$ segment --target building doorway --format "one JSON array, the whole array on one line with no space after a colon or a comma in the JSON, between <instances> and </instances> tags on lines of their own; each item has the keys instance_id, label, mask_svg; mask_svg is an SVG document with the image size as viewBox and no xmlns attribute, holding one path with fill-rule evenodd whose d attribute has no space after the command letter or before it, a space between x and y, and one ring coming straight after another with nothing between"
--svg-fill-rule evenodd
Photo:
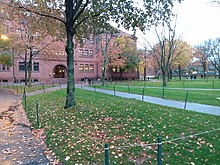
<instances>
[{"instance_id":1,"label":"building doorway","mask_svg":"<svg viewBox=\"0 0 220 165\"><path fill-rule=\"evenodd\" d=\"M61 65L57 65L54 69L53 75L54 73L54 78L65 78L66 72L66 68L65 67Z\"/></svg>"}]
</instances>

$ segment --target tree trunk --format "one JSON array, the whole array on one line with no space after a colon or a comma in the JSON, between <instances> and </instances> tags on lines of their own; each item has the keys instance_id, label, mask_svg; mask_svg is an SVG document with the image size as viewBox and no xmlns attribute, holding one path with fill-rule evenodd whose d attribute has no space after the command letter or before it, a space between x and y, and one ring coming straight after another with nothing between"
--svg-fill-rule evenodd
<instances>
[{"instance_id":1,"label":"tree trunk","mask_svg":"<svg viewBox=\"0 0 220 165\"><path fill-rule=\"evenodd\" d=\"M146 67L144 67L144 81L146 81Z\"/></svg>"},{"instance_id":2,"label":"tree trunk","mask_svg":"<svg viewBox=\"0 0 220 165\"><path fill-rule=\"evenodd\" d=\"M162 84L165 88L167 84L166 79L166 73L163 69L161 72L162 72L161 77L162 75Z\"/></svg>"},{"instance_id":3,"label":"tree trunk","mask_svg":"<svg viewBox=\"0 0 220 165\"><path fill-rule=\"evenodd\" d=\"M206 76L206 63L203 63L203 77L205 80Z\"/></svg>"},{"instance_id":4,"label":"tree trunk","mask_svg":"<svg viewBox=\"0 0 220 165\"><path fill-rule=\"evenodd\" d=\"M167 79L169 83L170 81L170 69L168 69L167 72Z\"/></svg>"},{"instance_id":5,"label":"tree trunk","mask_svg":"<svg viewBox=\"0 0 220 165\"><path fill-rule=\"evenodd\" d=\"M66 103L65 108L74 107L75 105L75 90L74 73L74 45L73 40L74 34L71 30L71 29L67 27L66 32L67 30L67 45L65 49L65 50L67 54L67 88Z\"/></svg>"},{"instance_id":6,"label":"tree trunk","mask_svg":"<svg viewBox=\"0 0 220 165\"><path fill-rule=\"evenodd\" d=\"M109 70L109 78L111 79L109 79L112 83L112 67L110 67Z\"/></svg>"},{"instance_id":7,"label":"tree trunk","mask_svg":"<svg viewBox=\"0 0 220 165\"><path fill-rule=\"evenodd\" d=\"M120 69L120 80L122 80L123 72L121 66Z\"/></svg>"},{"instance_id":8,"label":"tree trunk","mask_svg":"<svg viewBox=\"0 0 220 165\"><path fill-rule=\"evenodd\" d=\"M106 66L104 64L102 72L102 86L106 85L105 84L106 72Z\"/></svg>"},{"instance_id":9,"label":"tree trunk","mask_svg":"<svg viewBox=\"0 0 220 165\"><path fill-rule=\"evenodd\" d=\"M25 76L25 87L27 84L27 51L25 51L25 57L24 62Z\"/></svg>"},{"instance_id":10,"label":"tree trunk","mask_svg":"<svg viewBox=\"0 0 220 165\"><path fill-rule=\"evenodd\" d=\"M181 80L181 66L178 66L179 79Z\"/></svg>"},{"instance_id":11,"label":"tree trunk","mask_svg":"<svg viewBox=\"0 0 220 165\"><path fill-rule=\"evenodd\" d=\"M32 81L31 75L32 70L31 72L31 66L32 62L31 64L29 60L28 67L28 87L31 87L31 79Z\"/></svg>"},{"instance_id":12,"label":"tree trunk","mask_svg":"<svg viewBox=\"0 0 220 165\"><path fill-rule=\"evenodd\" d=\"M30 49L30 56L28 64L28 87L31 87L32 80L31 82L32 78L31 76L32 70L32 66L33 54L33 50L31 46Z\"/></svg>"},{"instance_id":13,"label":"tree trunk","mask_svg":"<svg viewBox=\"0 0 220 165\"><path fill-rule=\"evenodd\" d=\"M140 79L140 72L139 65L137 65L137 75L139 81Z\"/></svg>"},{"instance_id":14,"label":"tree trunk","mask_svg":"<svg viewBox=\"0 0 220 165\"><path fill-rule=\"evenodd\" d=\"M171 68L169 72L170 76L170 79L172 79L172 70Z\"/></svg>"},{"instance_id":15,"label":"tree trunk","mask_svg":"<svg viewBox=\"0 0 220 165\"><path fill-rule=\"evenodd\" d=\"M106 85L105 84L106 72L107 59L106 54L106 53L103 49L102 52L102 54L104 58L102 72L102 86Z\"/></svg>"}]
</instances>

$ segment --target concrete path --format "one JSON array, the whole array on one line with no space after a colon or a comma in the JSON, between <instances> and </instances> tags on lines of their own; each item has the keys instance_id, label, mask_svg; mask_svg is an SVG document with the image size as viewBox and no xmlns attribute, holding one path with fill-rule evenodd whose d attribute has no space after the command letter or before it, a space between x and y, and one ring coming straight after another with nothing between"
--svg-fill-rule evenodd
<instances>
[{"instance_id":1,"label":"concrete path","mask_svg":"<svg viewBox=\"0 0 220 165\"><path fill-rule=\"evenodd\" d=\"M207 105L203 104L193 103L187 102L186 106L186 110L188 110L202 113L209 114L213 115L220 116L220 107L216 106ZM148 96L144 96L144 101L147 102L160 105L177 108L184 109L185 103L185 102L170 100L154 97ZM81 88L85 90L94 91L111 95L114 95L114 91L110 90L102 89L97 88L95 89L86 85L76 84L76 88ZM122 92L116 91L115 95L120 97L127 98L131 98L139 100L142 100L142 95L126 93L127 92ZM27 96L35 95L37 94L61 89L66 88L66 84L62 84L61 86L58 86L50 88L46 88L45 91L43 90L38 91L29 93L28 92Z\"/></svg>"},{"instance_id":2,"label":"concrete path","mask_svg":"<svg viewBox=\"0 0 220 165\"><path fill-rule=\"evenodd\" d=\"M204 105L206 104L190 103L188 102L186 105L186 110L188 110L202 113L209 114L213 115L220 116L220 107L216 106ZM185 103L185 102L170 100L154 97L148 96L144 96L144 101L147 102L160 105L177 108L184 109ZM138 100L142 100L142 95L135 94L131 94L124 92L120 92L116 91L115 94L117 96L125 98L133 98ZM102 89L95 89L91 87L87 86L82 86L82 90L83 89L91 91L94 91L107 94L114 95L114 91ZM81 85L76 85L77 88L81 88Z\"/></svg>"},{"instance_id":3,"label":"concrete path","mask_svg":"<svg viewBox=\"0 0 220 165\"><path fill-rule=\"evenodd\" d=\"M10 90L4 89L0 89L0 165L20 165L18 164L26 165L44 165L48 164L48 160L47 160L43 150L44 147L41 142L37 141L33 135L30 128L31 124L29 123L21 104L21 96L15 94Z\"/></svg>"},{"instance_id":4,"label":"concrete path","mask_svg":"<svg viewBox=\"0 0 220 165\"><path fill-rule=\"evenodd\" d=\"M202 113L209 114L213 115L220 116L220 107L216 106L207 105L203 104L193 103L187 102L186 106L186 110L188 110ZM154 97L148 96L144 96L144 101L147 102L160 105L177 108L184 109L185 103L185 102L170 100ZM111 95L114 95L114 91L110 90L96 88L90 87L87 85L76 84L76 88L81 88L85 90L94 91ZM127 98L131 98L139 100L142 100L142 95L126 93L127 92L122 92L116 91L116 93L115 95L120 97ZM43 90L38 91L29 93L28 92L27 96L35 95L37 94L61 89L66 88L66 84L62 84L61 86L58 86L50 88L46 88L45 91Z\"/></svg>"}]
</instances>

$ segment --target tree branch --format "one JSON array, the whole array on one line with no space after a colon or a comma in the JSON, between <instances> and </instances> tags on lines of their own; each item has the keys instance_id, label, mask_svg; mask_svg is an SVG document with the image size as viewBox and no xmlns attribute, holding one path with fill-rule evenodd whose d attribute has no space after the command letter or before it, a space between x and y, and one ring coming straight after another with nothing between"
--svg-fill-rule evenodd
<instances>
[{"instance_id":1,"label":"tree branch","mask_svg":"<svg viewBox=\"0 0 220 165\"><path fill-rule=\"evenodd\" d=\"M36 14L40 16L51 18L59 21L63 23L64 24L65 24L67 23L63 20L59 18L48 14L40 13L36 11L34 11L23 6L19 5L18 4L18 8L23 9L29 12Z\"/></svg>"},{"instance_id":2,"label":"tree branch","mask_svg":"<svg viewBox=\"0 0 220 165\"><path fill-rule=\"evenodd\" d=\"M79 21L75 27L73 27L73 29L77 29L78 26L87 19L89 18L89 16L87 16L84 18L80 21ZM100 15L102 13L97 13L99 14L92 15L91 17L96 17Z\"/></svg>"},{"instance_id":3,"label":"tree branch","mask_svg":"<svg viewBox=\"0 0 220 165\"><path fill-rule=\"evenodd\" d=\"M82 14L89 2L89 0L86 0L86 2L81 10L77 13L78 9L79 10L82 3L82 0L80 0L80 1L76 6L76 8L73 14L73 17L75 14L75 17L72 18L72 21L73 23L76 22L76 21L81 14Z\"/></svg>"}]
</instances>

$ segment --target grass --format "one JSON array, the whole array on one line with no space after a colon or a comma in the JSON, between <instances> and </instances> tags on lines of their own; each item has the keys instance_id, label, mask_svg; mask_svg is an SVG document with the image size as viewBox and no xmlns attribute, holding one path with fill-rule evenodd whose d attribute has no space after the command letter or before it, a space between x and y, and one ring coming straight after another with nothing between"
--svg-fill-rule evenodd
<instances>
[{"instance_id":1,"label":"grass","mask_svg":"<svg viewBox=\"0 0 220 165\"><path fill-rule=\"evenodd\" d=\"M184 101L186 100L186 92L188 92L188 96L187 101L196 103L220 106L220 89L216 89L220 85L220 81L217 81L213 83L213 81L209 81L207 82L203 80L196 80L191 83L190 81L175 81L169 82L168 86L165 89L164 98L173 100ZM137 82L133 82L121 83L117 82L116 84L112 83L112 84L109 83L104 86L96 85L97 88L102 88L112 90L114 90L114 85L116 91L127 92L138 94L142 95L143 91L143 87L144 89L144 95L158 97L163 97L163 88L161 87L161 83L160 81L152 82L145 82L141 81L139 82L135 81ZM214 83L214 89L212 88L211 88Z\"/></svg>"},{"instance_id":2,"label":"grass","mask_svg":"<svg viewBox=\"0 0 220 165\"><path fill-rule=\"evenodd\" d=\"M23 94L24 92L24 87L25 89L25 90L28 94L28 92L32 92L40 90L43 90L47 88L53 87L53 85L46 85L40 84L42 85L33 85L30 87L22 85L18 85L8 86L10 85L6 86L0 86L0 88L6 88L14 90L16 94Z\"/></svg>"},{"instance_id":3,"label":"grass","mask_svg":"<svg viewBox=\"0 0 220 165\"><path fill-rule=\"evenodd\" d=\"M40 124L46 131L48 145L56 154L60 161L68 165L77 164L103 164L104 160L104 144L108 143L110 148L109 152L110 164L122 164L126 165L138 163L143 164L157 164L156 157L157 146L154 145L146 147L141 147L140 144L148 144L155 143L160 135L164 142L168 140L220 128L220 117L183 110L155 105L131 99L125 99L118 97L76 89L76 99L77 105L75 109L63 109L65 101L66 90L61 90L30 97L27 98L27 114L34 127L36 128L35 100L38 99L39 107ZM220 160L220 130L201 135L183 139L168 143L163 143L163 160L164 164L217 164ZM130 144L136 144L132 147Z\"/></svg>"},{"instance_id":4,"label":"grass","mask_svg":"<svg viewBox=\"0 0 220 165\"><path fill-rule=\"evenodd\" d=\"M196 80L185 79L181 80L171 80L171 81L167 83L167 88L190 88L213 89L220 89L220 80L218 79L198 79ZM161 87L162 85L162 84L161 80L154 79L150 81L115 81L112 83L106 83L109 84L125 85L129 84L133 86L140 86L157 87Z\"/></svg>"}]
</instances>

